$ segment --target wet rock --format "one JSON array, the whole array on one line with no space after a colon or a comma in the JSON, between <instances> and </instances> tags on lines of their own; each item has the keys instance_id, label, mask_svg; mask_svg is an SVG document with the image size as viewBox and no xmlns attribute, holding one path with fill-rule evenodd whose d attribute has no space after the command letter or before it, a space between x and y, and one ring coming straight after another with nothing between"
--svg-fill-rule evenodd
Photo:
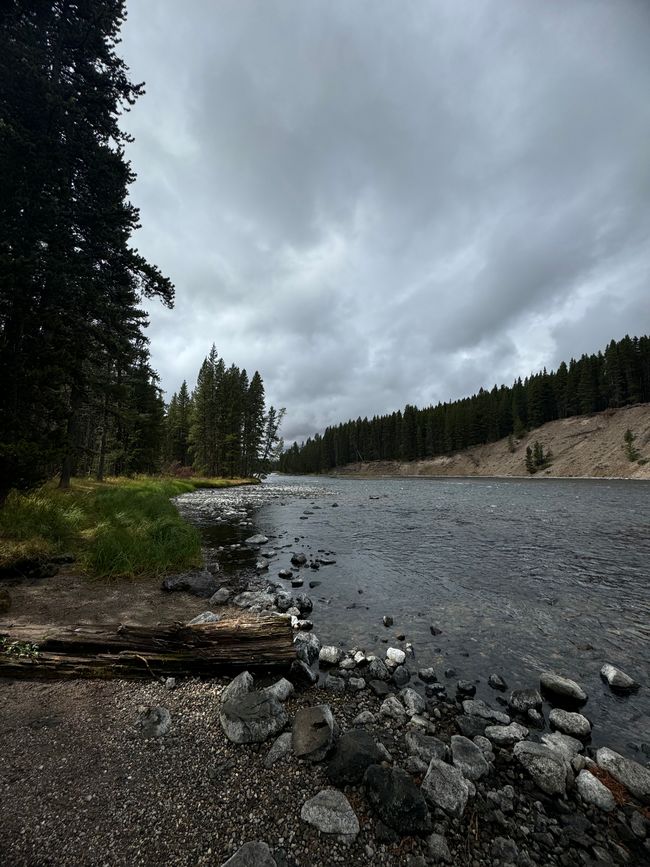
<instances>
[{"instance_id":1,"label":"wet rock","mask_svg":"<svg viewBox=\"0 0 650 867\"><path fill-rule=\"evenodd\" d=\"M222 587L214 593L209 599L209 603L211 606L222 605L226 605L232 596L232 591L226 587Z\"/></svg>"},{"instance_id":2,"label":"wet rock","mask_svg":"<svg viewBox=\"0 0 650 867\"><path fill-rule=\"evenodd\" d=\"M483 753L478 746L464 736L454 734L451 738L451 745L453 765L459 769L465 778L475 781L486 775L489 771L490 767Z\"/></svg>"},{"instance_id":3,"label":"wet rock","mask_svg":"<svg viewBox=\"0 0 650 867\"><path fill-rule=\"evenodd\" d=\"M509 725L511 721L508 715L490 708L486 703L481 700L475 699L467 699L462 702L462 706L465 714L471 716L477 716L490 722L494 722L503 725Z\"/></svg>"},{"instance_id":4,"label":"wet rock","mask_svg":"<svg viewBox=\"0 0 650 867\"><path fill-rule=\"evenodd\" d=\"M483 735L488 725L488 720L481 717L470 715L462 715L455 718L456 725L461 734L471 739L478 735Z\"/></svg>"},{"instance_id":5,"label":"wet rock","mask_svg":"<svg viewBox=\"0 0 650 867\"><path fill-rule=\"evenodd\" d=\"M597 751L596 760L598 765L609 773L620 783L624 786L638 799L645 804L650 804L650 769L644 767L640 764L624 757L609 748L602 748Z\"/></svg>"},{"instance_id":6,"label":"wet rock","mask_svg":"<svg viewBox=\"0 0 650 867\"><path fill-rule=\"evenodd\" d=\"M187 623L188 626L198 625L218 622L220 618L219 616L211 611L205 611L194 618Z\"/></svg>"},{"instance_id":7,"label":"wet rock","mask_svg":"<svg viewBox=\"0 0 650 867\"><path fill-rule=\"evenodd\" d=\"M331 645L322 647L319 652L319 663L332 666L339 664L344 655L341 649Z\"/></svg>"},{"instance_id":8,"label":"wet rock","mask_svg":"<svg viewBox=\"0 0 650 867\"><path fill-rule=\"evenodd\" d=\"M402 689L399 695L407 711L410 715L423 713L426 707L425 702L421 695L412 688L408 687Z\"/></svg>"},{"instance_id":9,"label":"wet rock","mask_svg":"<svg viewBox=\"0 0 650 867\"><path fill-rule=\"evenodd\" d=\"M307 561L307 556L303 553L294 553L291 558L291 563L295 566L303 566Z\"/></svg>"},{"instance_id":10,"label":"wet rock","mask_svg":"<svg viewBox=\"0 0 650 867\"><path fill-rule=\"evenodd\" d=\"M262 691L252 691L221 702L219 710L219 719L225 734L234 743L255 743L262 742L281 731L289 719L282 705L277 698Z\"/></svg>"},{"instance_id":11,"label":"wet rock","mask_svg":"<svg viewBox=\"0 0 650 867\"><path fill-rule=\"evenodd\" d=\"M275 599L275 607L281 612L288 612L293 606L293 598L287 591L281 591L276 594Z\"/></svg>"},{"instance_id":12,"label":"wet rock","mask_svg":"<svg viewBox=\"0 0 650 867\"><path fill-rule=\"evenodd\" d=\"M334 718L330 707L326 703L312 707L302 708L297 711L292 728L293 738L293 751L298 758L311 762L318 762L323 760L333 748L334 742Z\"/></svg>"},{"instance_id":13,"label":"wet rock","mask_svg":"<svg viewBox=\"0 0 650 867\"><path fill-rule=\"evenodd\" d=\"M470 697L476 694L476 688L475 684L465 680L459 680L456 685L456 690L459 697Z\"/></svg>"},{"instance_id":14,"label":"wet rock","mask_svg":"<svg viewBox=\"0 0 650 867\"><path fill-rule=\"evenodd\" d=\"M328 565L332 565L336 564L336 560L332 558L322 556L318 556L317 560L320 564L324 566Z\"/></svg>"},{"instance_id":15,"label":"wet rock","mask_svg":"<svg viewBox=\"0 0 650 867\"><path fill-rule=\"evenodd\" d=\"M219 586L217 581L209 571L205 570L201 571L192 571L167 577L163 581L161 586L163 591L168 592L185 592L203 598L209 598L217 591Z\"/></svg>"},{"instance_id":16,"label":"wet rock","mask_svg":"<svg viewBox=\"0 0 650 867\"><path fill-rule=\"evenodd\" d=\"M292 732L281 733L272 746L264 760L264 767L268 769L274 765L277 761L291 753L292 745Z\"/></svg>"},{"instance_id":17,"label":"wet rock","mask_svg":"<svg viewBox=\"0 0 650 867\"><path fill-rule=\"evenodd\" d=\"M261 572L269 569L269 560L263 557L259 557L256 562L255 566L256 572Z\"/></svg>"},{"instance_id":18,"label":"wet rock","mask_svg":"<svg viewBox=\"0 0 650 867\"><path fill-rule=\"evenodd\" d=\"M300 659L294 659L291 664L289 673L289 677L294 684L306 686L310 686L316 684L319 677L318 673L312 670L309 665Z\"/></svg>"},{"instance_id":19,"label":"wet rock","mask_svg":"<svg viewBox=\"0 0 650 867\"><path fill-rule=\"evenodd\" d=\"M256 841L246 843L229 859L221 865L224 867L278 867L276 860L272 855L268 845L264 842Z\"/></svg>"},{"instance_id":20,"label":"wet rock","mask_svg":"<svg viewBox=\"0 0 650 867\"><path fill-rule=\"evenodd\" d=\"M402 665L398 665L395 669L392 675L392 680L394 684L398 687L402 687L409 682L410 678L410 674L406 666Z\"/></svg>"},{"instance_id":21,"label":"wet rock","mask_svg":"<svg viewBox=\"0 0 650 867\"><path fill-rule=\"evenodd\" d=\"M171 716L169 710L162 706L154 706L147 709L140 717L138 721L140 727L145 738L158 738L163 736L168 733L171 727Z\"/></svg>"},{"instance_id":22,"label":"wet rock","mask_svg":"<svg viewBox=\"0 0 650 867\"><path fill-rule=\"evenodd\" d=\"M436 683L437 678L435 670L431 667L427 668L423 668L418 671L418 677L426 684Z\"/></svg>"},{"instance_id":23,"label":"wet rock","mask_svg":"<svg viewBox=\"0 0 650 867\"><path fill-rule=\"evenodd\" d=\"M583 688L576 682L563 676L550 672L543 672L540 677L540 684L542 691L550 697L550 698L577 704L582 704L586 702L588 697Z\"/></svg>"},{"instance_id":24,"label":"wet rock","mask_svg":"<svg viewBox=\"0 0 650 867\"><path fill-rule=\"evenodd\" d=\"M576 779L576 788L583 799L588 803L593 804L603 811L610 812L615 809L616 803L612 794L609 789L588 770L581 770Z\"/></svg>"},{"instance_id":25,"label":"wet rock","mask_svg":"<svg viewBox=\"0 0 650 867\"><path fill-rule=\"evenodd\" d=\"M435 806L440 808L450 815L457 817L462 816L469 796L470 788L467 781L459 769L439 760L434 758L430 763L427 773L422 783L422 789L428 801Z\"/></svg>"},{"instance_id":26,"label":"wet rock","mask_svg":"<svg viewBox=\"0 0 650 867\"><path fill-rule=\"evenodd\" d=\"M268 538L261 534L257 534L250 537L245 540L245 544L254 547L263 545L268 543Z\"/></svg>"},{"instance_id":27,"label":"wet rock","mask_svg":"<svg viewBox=\"0 0 650 867\"><path fill-rule=\"evenodd\" d=\"M429 810L421 790L415 784L409 775L402 768L388 768L378 765L371 765L367 770L364 777L364 787L368 801L383 823L396 831L402 836L409 836L413 834L425 834L431 830L431 820Z\"/></svg>"},{"instance_id":28,"label":"wet rock","mask_svg":"<svg viewBox=\"0 0 650 867\"><path fill-rule=\"evenodd\" d=\"M291 587L295 589L298 588L302 587L304 584L304 580L300 577L294 577L291 581Z\"/></svg>"},{"instance_id":29,"label":"wet rock","mask_svg":"<svg viewBox=\"0 0 650 867\"><path fill-rule=\"evenodd\" d=\"M620 669L606 662L601 669L600 674L601 678L607 682L612 690L620 694L627 694L637 690L640 684Z\"/></svg>"},{"instance_id":30,"label":"wet rock","mask_svg":"<svg viewBox=\"0 0 650 867\"><path fill-rule=\"evenodd\" d=\"M526 713L526 717L529 723L530 724L537 728L544 728L544 718L541 712L534 708L530 708Z\"/></svg>"},{"instance_id":31,"label":"wet rock","mask_svg":"<svg viewBox=\"0 0 650 867\"><path fill-rule=\"evenodd\" d=\"M446 760L448 756L449 750L445 743L432 735L428 735L418 730L412 730L407 732L405 738L406 748L409 754L421 760L426 763L427 767L433 757L442 761Z\"/></svg>"},{"instance_id":32,"label":"wet rock","mask_svg":"<svg viewBox=\"0 0 650 867\"><path fill-rule=\"evenodd\" d=\"M274 594L268 591L244 591L233 598L233 604L239 608L246 609L255 606L262 610L268 610L274 606L276 598Z\"/></svg>"},{"instance_id":33,"label":"wet rock","mask_svg":"<svg viewBox=\"0 0 650 867\"><path fill-rule=\"evenodd\" d=\"M303 631L308 631L313 629L313 621L306 619L300 619L293 617L291 622L292 628L297 629Z\"/></svg>"},{"instance_id":34,"label":"wet rock","mask_svg":"<svg viewBox=\"0 0 650 867\"><path fill-rule=\"evenodd\" d=\"M543 744L559 752L566 761L571 762L583 749L583 745L581 741L568 735L557 732L543 734L541 740Z\"/></svg>"},{"instance_id":35,"label":"wet rock","mask_svg":"<svg viewBox=\"0 0 650 867\"><path fill-rule=\"evenodd\" d=\"M358 820L349 802L343 793L335 789L324 789L303 804L301 811L302 820L314 826L323 834L334 837L340 842L348 844L354 841L360 830Z\"/></svg>"},{"instance_id":36,"label":"wet rock","mask_svg":"<svg viewBox=\"0 0 650 867\"><path fill-rule=\"evenodd\" d=\"M549 720L552 726L562 732L577 738L585 738L589 736L591 732L591 725L586 717L581 714L575 712L571 712L558 708L554 708L549 715Z\"/></svg>"},{"instance_id":37,"label":"wet rock","mask_svg":"<svg viewBox=\"0 0 650 867\"><path fill-rule=\"evenodd\" d=\"M452 857L445 837L441 834L433 833L427 839L428 855L434 864L452 863Z\"/></svg>"},{"instance_id":38,"label":"wet rock","mask_svg":"<svg viewBox=\"0 0 650 867\"><path fill-rule=\"evenodd\" d=\"M293 643L296 650L296 655L298 659L310 665L318 659L321 648L320 642L315 634L298 633L294 638Z\"/></svg>"},{"instance_id":39,"label":"wet rock","mask_svg":"<svg viewBox=\"0 0 650 867\"><path fill-rule=\"evenodd\" d=\"M387 649L386 656L387 658L398 665L402 665L406 659L406 654L401 650L397 648L390 647Z\"/></svg>"},{"instance_id":40,"label":"wet rock","mask_svg":"<svg viewBox=\"0 0 650 867\"><path fill-rule=\"evenodd\" d=\"M310 613L313 609L313 604L311 599L308 595L304 594L300 594L294 598L294 604L298 609L301 614L306 614Z\"/></svg>"},{"instance_id":41,"label":"wet rock","mask_svg":"<svg viewBox=\"0 0 650 867\"><path fill-rule=\"evenodd\" d=\"M452 678L456 676L456 670L452 667L451 667L444 670L444 676L447 678Z\"/></svg>"},{"instance_id":42,"label":"wet rock","mask_svg":"<svg viewBox=\"0 0 650 867\"><path fill-rule=\"evenodd\" d=\"M525 715L529 709L538 709L542 707L543 702L541 694L535 689L530 688L526 689L518 689L511 692L508 698L508 704L511 709L518 713Z\"/></svg>"},{"instance_id":43,"label":"wet rock","mask_svg":"<svg viewBox=\"0 0 650 867\"><path fill-rule=\"evenodd\" d=\"M502 747L511 746L518 742L523 740L528 737L529 731L527 728L515 722L507 726L487 726L485 730L485 736L493 743L497 746Z\"/></svg>"},{"instance_id":44,"label":"wet rock","mask_svg":"<svg viewBox=\"0 0 650 867\"><path fill-rule=\"evenodd\" d=\"M389 627L393 625L394 621L392 616L386 615L383 618L383 622L384 626Z\"/></svg>"},{"instance_id":45,"label":"wet rock","mask_svg":"<svg viewBox=\"0 0 650 867\"><path fill-rule=\"evenodd\" d=\"M278 576L283 579L290 579L292 578L294 573L289 569L282 569L278 572Z\"/></svg>"},{"instance_id":46,"label":"wet rock","mask_svg":"<svg viewBox=\"0 0 650 867\"><path fill-rule=\"evenodd\" d=\"M491 674L488 679L488 685L493 689L500 691L505 691L507 688L507 684L501 676L497 674Z\"/></svg>"},{"instance_id":47,"label":"wet rock","mask_svg":"<svg viewBox=\"0 0 650 867\"><path fill-rule=\"evenodd\" d=\"M371 680L376 680L387 681L390 679L391 675L383 661L375 656L369 663L365 672L366 677Z\"/></svg>"},{"instance_id":48,"label":"wet rock","mask_svg":"<svg viewBox=\"0 0 650 867\"><path fill-rule=\"evenodd\" d=\"M566 766L564 760L557 752L542 744L523 741L515 744L513 752L518 761L531 777L537 786L548 795L563 795L566 790Z\"/></svg>"},{"instance_id":49,"label":"wet rock","mask_svg":"<svg viewBox=\"0 0 650 867\"><path fill-rule=\"evenodd\" d=\"M327 772L328 778L333 785L340 787L359 784L363 779L365 772L370 765L382 763L383 753L369 733L361 729L354 729L343 734L337 742L332 756L328 763Z\"/></svg>"}]
</instances>

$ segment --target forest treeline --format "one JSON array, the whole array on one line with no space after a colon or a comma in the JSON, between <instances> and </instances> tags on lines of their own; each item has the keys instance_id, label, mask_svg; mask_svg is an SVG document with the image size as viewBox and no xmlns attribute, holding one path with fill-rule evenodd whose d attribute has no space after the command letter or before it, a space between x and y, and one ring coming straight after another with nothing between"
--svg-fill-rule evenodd
<instances>
[{"instance_id":1,"label":"forest treeline","mask_svg":"<svg viewBox=\"0 0 650 867\"><path fill-rule=\"evenodd\" d=\"M258 373L248 384L245 374L215 358L203 366L193 399L186 390L174 397L167 416L155 372L150 363L143 299L157 298L171 308L175 290L169 279L139 254L130 241L140 218L127 193L135 175L124 151L131 138L119 128L119 119L145 90L129 80L127 67L115 51L126 12L123 0L29 3L7 0L0 10L0 388L0 503L11 488L30 488L58 474L62 488L68 486L72 475L115 475L158 472L166 461L190 462L202 471L234 474L254 470L256 444L263 458L264 427L278 418L262 413L263 387ZM179 431L178 419L189 428L186 439Z\"/></svg>"},{"instance_id":2,"label":"forest treeline","mask_svg":"<svg viewBox=\"0 0 650 867\"><path fill-rule=\"evenodd\" d=\"M391 414L349 421L326 429L323 435L317 434L300 445L296 443L281 455L279 466L281 471L295 473L320 473L351 462L382 460L413 461L450 453L510 436L517 438L549 421L637 403L650 401L650 337L626 337L617 342L612 340L604 351L561 363L556 371L532 374L523 381L519 378L509 387L502 385L459 400L419 409L411 405Z\"/></svg>"}]
</instances>

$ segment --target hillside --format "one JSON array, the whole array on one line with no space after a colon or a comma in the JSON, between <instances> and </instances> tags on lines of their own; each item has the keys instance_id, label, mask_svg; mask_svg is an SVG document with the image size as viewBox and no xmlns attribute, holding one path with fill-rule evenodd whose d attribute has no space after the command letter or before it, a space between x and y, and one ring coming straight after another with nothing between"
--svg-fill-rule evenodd
<instances>
[{"instance_id":1,"label":"hillside","mask_svg":"<svg viewBox=\"0 0 650 867\"><path fill-rule=\"evenodd\" d=\"M585 477L641 479L650 480L650 403L638 405L549 422L514 443L514 453L508 438L484 445L472 447L454 454L414 462L380 461L350 464L333 470L331 474L364 477L389 476L528 476L524 466L526 447L537 440L553 452L552 466L532 477ZM624 434L629 427L636 436L635 446L646 463L630 462L624 452Z\"/></svg>"}]
</instances>

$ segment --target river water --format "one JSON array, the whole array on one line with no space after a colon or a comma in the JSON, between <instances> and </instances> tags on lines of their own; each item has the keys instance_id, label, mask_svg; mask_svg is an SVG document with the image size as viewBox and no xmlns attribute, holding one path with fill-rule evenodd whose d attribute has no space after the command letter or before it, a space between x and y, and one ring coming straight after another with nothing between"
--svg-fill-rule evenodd
<instances>
[{"instance_id":1,"label":"river water","mask_svg":"<svg viewBox=\"0 0 650 867\"><path fill-rule=\"evenodd\" d=\"M271 476L260 486L219 491L201 491L179 497L182 511L199 524L209 546L231 546L257 531L267 535L279 554L272 561L267 578L282 584L276 572L288 567L292 551L331 552L337 564L301 570L315 609L311 616L321 642L385 654L386 645L403 646L395 637L402 632L416 649L412 669L433 665L443 683L445 669L454 668L457 675L447 681L453 696L455 679L477 680L477 695L495 705L498 695L486 685L491 672L502 675L510 687L538 686L539 673L550 668L578 680L590 694L584 712L594 723L593 744L607 744L645 763L650 754L650 626L650 485L640 482L596 480L413 479L359 480L307 477ZM598 674L604 661L618 666L645 685L636 695L622 698L611 693ZM254 573L255 554L243 548L223 551L220 562L226 576L233 571ZM237 510L245 512L251 524L239 527ZM385 629L382 616L392 615L395 625ZM309 581L321 583L309 590Z\"/></svg>"}]
</instances>

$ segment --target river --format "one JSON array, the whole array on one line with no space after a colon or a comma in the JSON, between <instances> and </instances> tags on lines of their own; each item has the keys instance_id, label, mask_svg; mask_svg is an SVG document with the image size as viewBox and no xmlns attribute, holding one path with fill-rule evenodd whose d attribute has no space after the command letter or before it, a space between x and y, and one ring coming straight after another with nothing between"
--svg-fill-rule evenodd
<instances>
[{"instance_id":1,"label":"river","mask_svg":"<svg viewBox=\"0 0 650 867\"><path fill-rule=\"evenodd\" d=\"M477 680L477 695L494 705L499 696L486 685L492 671L504 677L510 687L538 686L539 672L550 668L579 681L590 695L583 712L594 722L593 744L606 744L646 763L650 758L650 578L650 485L640 482L594 480L442 479L386 479L358 480L274 475L257 487L191 493L179 498L184 513L201 526L207 545L226 547L221 556L223 572L254 572L255 554L245 548L228 548L255 532L266 534L279 553L272 561L267 578L282 584L276 572L289 566L291 552L331 552L336 563L316 570L304 569L305 589L313 598L315 631L323 643L385 654L386 643L403 646L395 637L402 632L415 648L411 669L433 665L453 696L455 679ZM645 686L633 696L618 698L598 677L604 661L617 665ZM237 511L245 511L249 524L239 527ZM381 620L385 614L394 617L394 625L385 629ZM444 669L455 668L456 675L444 681Z\"/></svg>"}]
</instances>

